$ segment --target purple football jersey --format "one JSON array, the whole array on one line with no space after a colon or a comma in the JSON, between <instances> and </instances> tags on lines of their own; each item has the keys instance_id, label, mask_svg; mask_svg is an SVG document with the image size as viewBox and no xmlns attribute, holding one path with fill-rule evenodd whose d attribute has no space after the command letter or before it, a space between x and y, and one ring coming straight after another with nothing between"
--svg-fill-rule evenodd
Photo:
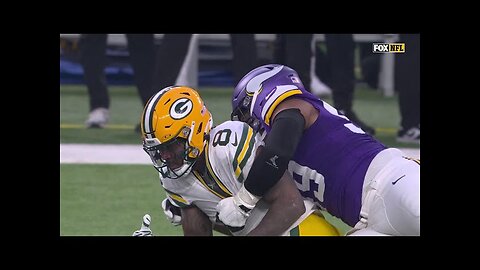
<instances>
[{"instance_id":1,"label":"purple football jersey","mask_svg":"<svg viewBox=\"0 0 480 270\"><path fill-rule=\"evenodd\" d=\"M275 87L264 85L263 90L270 89L272 91L261 91L254 97L252 114L261 120L262 127L269 133L270 129L270 118L275 107L282 101L292 96L305 100L314 106L319 112L319 116L313 125L305 130L293 158L290 162L288 170L293 176L299 190L303 197L309 198L333 215L339 218L352 227L358 222L361 206L362 188L366 171L373 158L381 151L387 147L352 123L347 117L339 114L337 110L327 103L319 99L303 89L299 89L292 85L282 85Z\"/></svg>"}]
</instances>

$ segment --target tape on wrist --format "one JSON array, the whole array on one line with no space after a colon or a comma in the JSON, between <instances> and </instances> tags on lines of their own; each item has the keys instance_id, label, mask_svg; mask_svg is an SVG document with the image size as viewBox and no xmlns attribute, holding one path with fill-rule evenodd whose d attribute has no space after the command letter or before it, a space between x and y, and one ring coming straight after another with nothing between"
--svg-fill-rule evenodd
<instances>
[{"instance_id":1,"label":"tape on wrist","mask_svg":"<svg viewBox=\"0 0 480 270\"><path fill-rule=\"evenodd\" d=\"M260 197L256 196L252 194L246 189L244 185L242 185L242 186L238 192L235 197L237 198L240 203L250 209L253 209L258 201L260 200Z\"/></svg>"}]
</instances>

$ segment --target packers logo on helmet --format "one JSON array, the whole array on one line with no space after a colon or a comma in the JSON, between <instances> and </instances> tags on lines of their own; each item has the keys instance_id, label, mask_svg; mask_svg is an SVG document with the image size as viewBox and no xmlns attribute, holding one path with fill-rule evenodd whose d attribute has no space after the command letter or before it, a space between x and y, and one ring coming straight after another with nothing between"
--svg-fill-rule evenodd
<instances>
[{"instance_id":1,"label":"packers logo on helmet","mask_svg":"<svg viewBox=\"0 0 480 270\"><path fill-rule=\"evenodd\" d=\"M212 117L199 95L197 91L192 88L184 86L171 86L163 89L153 96L150 99L145 106L141 119L141 126L143 141L143 147L151 159L155 168L161 173L163 177L176 178L180 177L185 174L189 173L195 161L203 151L207 141L207 136L212 126ZM182 166L173 166L169 161L162 157L161 153L169 150L174 145L180 144L184 145L181 155L182 162Z\"/></svg>"},{"instance_id":2,"label":"packers logo on helmet","mask_svg":"<svg viewBox=\"0 0 480 270\"><path fill-rule=\"evenodd\" d=\"M193 105L192 101L190 99L186 98L182 98L180 99L179 99L173 103L170 109L170 115L172 118L177 120L185 117L192 111Z\"/></svg>"}]
</instances>

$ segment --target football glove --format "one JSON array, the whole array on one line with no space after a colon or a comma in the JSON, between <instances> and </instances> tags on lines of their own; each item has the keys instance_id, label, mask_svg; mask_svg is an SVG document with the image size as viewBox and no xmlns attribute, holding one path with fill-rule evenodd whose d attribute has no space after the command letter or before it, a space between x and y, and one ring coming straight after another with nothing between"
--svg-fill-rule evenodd
<instances>
[{"instance_id":1,"label":"football glove","mask_svg":"<svg viewBox=\"0 0 480 270\"><path fill-rule=\"evenodd\" d=\"M260 199L246 190L244 186L242 186L238 193L231 197L223 199L218 203L216 208L217 212L217 219L227 226L232 232L238 231L244 228L246 221L249 216L250 211L255 207L256 202Z\"/></svg>"},{"instance_id":2,"label":"football glove","mask_svg":"<svg viewBox=\"0 0 480 270\"><path fill-rule=\"evenodd\" d=\"M175 226L177 226L181 224L181 211L179 207L171 203L171 201L167 198L163 200L161 205L162 205L163 210L168 220Z\"/></svg>"},{"instance_id":3,"label":"football glove","mask_svg":"<svg viewBox=\"0 0 480 270\"><path fill-rule=\"evenodd\" d=\"M141 228L138 230L134 232L132 236L137 237L142 237L153 236L153 234L150 228L150 226L151 218L149 214L145 214L143 218Z\"/></svg>"}]
</instances>

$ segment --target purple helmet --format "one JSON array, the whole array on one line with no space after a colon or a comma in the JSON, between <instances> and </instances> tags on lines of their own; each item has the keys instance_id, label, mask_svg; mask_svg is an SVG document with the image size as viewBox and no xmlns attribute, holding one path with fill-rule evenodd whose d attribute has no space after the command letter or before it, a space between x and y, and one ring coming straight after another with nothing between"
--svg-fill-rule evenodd
<instances>
[{"instance_id":1,"label":"purple helmet","mask_svg":"<svg viewBox=\"0 0 480 270\"><path fill-rule=\"evenodd\" d=\"M254 106L252 99L255 93L262 89L269 92L274 91L275 88L280 85L296 85L301 91L306 91L296 71L289 67L284 65L274 64L268 64L256 68L252 70L241 79L235 88L232 97L232 109L231 120L239 120L248 124L255 130L258 130L259 123L255 116L250 116L251 106Z\"/></svg>"}]
</instances>

